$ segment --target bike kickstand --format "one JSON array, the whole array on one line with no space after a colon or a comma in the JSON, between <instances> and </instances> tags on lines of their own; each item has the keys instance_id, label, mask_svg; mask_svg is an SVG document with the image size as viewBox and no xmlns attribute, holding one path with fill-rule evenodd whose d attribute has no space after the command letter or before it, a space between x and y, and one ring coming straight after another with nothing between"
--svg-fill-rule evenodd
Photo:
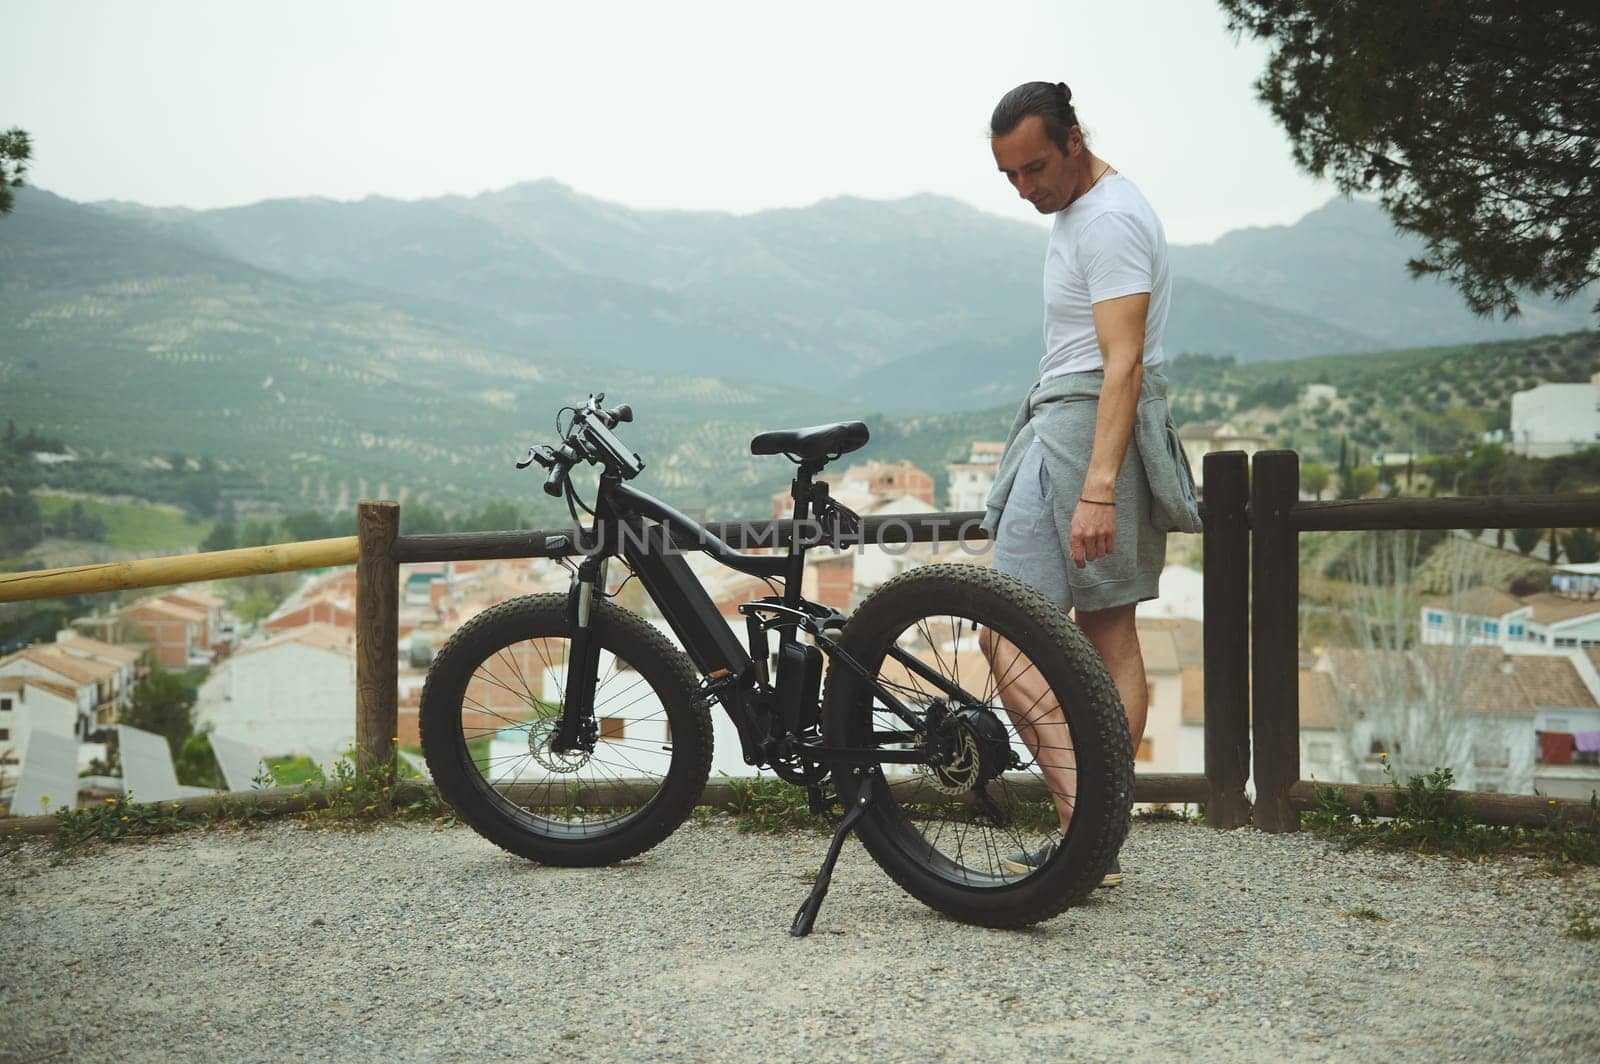
<instances>
[{"instance_id":1,"label":"bike kickstand","mask_svg":"<svg viewBox=\"0 0 1600 1064\"><path fill-rule=\"evenodd\" d=\"M812 931L821 905L828 892L832 874L847 834L865 814L870 804L873 780L869 778L863 781L859 797L843 815L809 895L797 912L790 930L791 936L804 937Z\"/></svg>"}]
</instances>

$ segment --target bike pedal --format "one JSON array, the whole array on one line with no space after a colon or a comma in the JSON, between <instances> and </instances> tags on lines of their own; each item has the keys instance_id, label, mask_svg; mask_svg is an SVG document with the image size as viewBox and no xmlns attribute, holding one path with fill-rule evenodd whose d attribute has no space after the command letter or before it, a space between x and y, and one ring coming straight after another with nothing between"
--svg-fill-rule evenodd
<instances>
[{"instance_id":1,"label":"bike pedal","mask_svg":"<svg viewBox=\"0 0 1600 1064\"><path fill-rule=\"evenodd\" d=\"M709 707L723 691L734 684L737 680L737 676L727 669L720 669L710 674L702 681L696 701L696 708Z\"/></svg>"}]
</instances>

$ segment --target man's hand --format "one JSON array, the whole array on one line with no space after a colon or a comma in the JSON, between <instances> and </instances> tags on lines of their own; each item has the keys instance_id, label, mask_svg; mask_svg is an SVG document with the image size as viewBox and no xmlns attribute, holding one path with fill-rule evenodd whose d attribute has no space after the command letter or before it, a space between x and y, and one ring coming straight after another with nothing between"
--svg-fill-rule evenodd
<instances>
[{"instance_id":1,"label":"man's hand","mask_svg":"<svg viewBox=\"0 0 1600 1064\"><path fill-rule=\"evenodd\" d=\"M1071 524L1069 552L1077 568L1084 568L1089 562L1112 553L1115 545L1115 507L1079 500Z\"/></svg>"}]
</instances>

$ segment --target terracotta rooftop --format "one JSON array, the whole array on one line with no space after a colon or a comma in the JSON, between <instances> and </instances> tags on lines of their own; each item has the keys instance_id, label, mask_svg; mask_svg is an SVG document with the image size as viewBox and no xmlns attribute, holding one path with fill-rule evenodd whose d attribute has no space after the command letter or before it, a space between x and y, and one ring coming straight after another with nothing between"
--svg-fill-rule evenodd
<instances>
[{"instance_id":1,"label":"terracotta rooftop","mask_svg":"<svg viewBox=\"0 0 1600 1064\"><path fill-rule=\"evenodd\" d=\"M1600 614L1600 600L1572 598L1545 591L1524 597L1523 601L1533 607L1532 618L1535 622L1547 625L1554 624L1591 614Z\"/></svg>"},{"instance_id":2,"label":"terracotta rooftop","mask_svg":"<svg viewBox=\"0 0 1600 1064\"><path fill-rule=\"evenodd\" d=\"M225 600L209 593L191 588L185 588L180 590L162 594L162 598L169 601L173 601L180 605L188 605L202 609L220 608L225 605Z\"/></svg>"},{"instance_id":3,"label":"terracotta rooftop","mask_svg":"<svg viewBox=\"0 0 1600 1064\"><path fill-rule=\"evenodd\" d=\"M1327 673L1302 668L1298 677L1300 727L1331 729L1342 726L1344 717L1331 676Z\"/></svg>"},{"instance_id":4,"label":"terracotta rooftop","mask_svg":"<svg viewBox=\"0 0 1600 1064\"><path fill-rule=\"evenodd\" d=\"M1442 682L1448 690L1453 690L1461 708L1469 712L1491 715L1533 716L1537 709L1518 679L1512 660L1499 647L1481 646L1463 648L1446 645L1421 646L1413 652L1413 659L1420 664L1429 683Z\"/></svg>"},{"instance_id":5,"label":"terracotta rooftop","mask_svg":"<svg viewBox=\"0 0 1600 1064\"><path fill-rule=\"evenodd\" d=\"M1175 632L1171 628L1150 626L1141 621L1138 625L1139 644L1147 673L1175 674L1180 672L1181 664Z\"/></svg>"},{"instance_id":6,"label":"terracotta rooftop","mask_svg":"<svg viewBox=\"0 0 1600 1064\"><path fill-rule=\"evenodd\" d=\"M34 645L6 658L0 658L0 664L20 659L24 659L49 670L76 684L92 684L111 677L117 673L117 667L83 658L72 657L57 651Z\"/></svg>"},{"instance_id":7,"label":"terracotta rooftop","mask_svg":"<svg viewBox=\"0 0 1600 1064\"><path fill-rule=\"evenodd\" d=\"M1480 585L1465 590L1457 595L1443 595L1431 596L1423 601L1427 607L1476 616L1498 618L1528 606L1528 602L1518 598L1501 589L1485 585Z\"/></svg>"},{"instance_id":8,"label":"terracotta rooftop","mask_svg":"<svg viewBox=\"0 0 1600 1064\"><path fill-rule=\"evenodd\" d=\"M77 691L70 685L36 677L21 678L27 687L42 689L69 702L75 703L77 699Z\"/></svg>"},{"instance_id":9,"label":"terracotta rooftop","mask_svg":"<svg viewBox=\"0 0 1600 1064\"><path fill-rule=\"evenodd\" d=\"M1567 656L1513 655L1508 659L1513 665L1518 682L1536 706L1572 708L1600 708L1593 695L1573 664Z\"/></svg>"},{"instance_id":10,"label":"terracotta rooftop","mask_svg":"<svg viewBox=\"0 0 1600 1064\"><path fill-rule=\"evenodd\" d=\"M1420 705L1433 698L1451 698L1462 711L1486 715L1533 716L1536 707L1517 679L1514 669L1502 648L1491 646L1434 645L1403 651L1334 648L1328 652L1334 689L1345 705L1404 699Z\"/></svg>"},{"instance_id":11,"label":"terracotta rooftop","mask_svg":"<svg viewBox=\"0 0 1600 1064\"><path fill-rule=\"evenodd\" d=\"M1184 666L1200 666L1204 664L1203 651L1203 622L1186 618L1156 617L1139 617L1136 622L1142 638L1145 631L1164 630L1170 631L1175 641L1180 664Z\"/></svg>"},{"instance_id":12,"label":"terracotta rooftop","mask_svg":"<svg viewBox=\"0 0 1600 1064\"><path fill-rule=\"evenodd\" d=\"M264 641L240 646L233 654L235 658L293 643L350 656L354 651L353 633L349 630L325 623L315 623L286 630Z\"/></svg>"},{"instance_id":13,"label":"terracotta rooftop","mask_svg":"<svg viewBox=\"0 0 1600 1064\"><path fill-rule=\"evenodd\" d=\"M1189 440L1210 440L1217 434L1219 430L1225 427L1222 423L1206 421L1191 421L1182 425L1179 430L1180 439Z\"/></svg>"},{"instance_id":14,"label":"terracotta rooftop","mask_svg":"<svg viewBox=\"0 0 1600 1064\"><path fill-rule=\"evenodd\" d=\"M1186 666L1181 669L1181 719L1183 723L1201 724L1204 720L1204 671L1199 666Z\"/></svg>"},{"instance_id":15,"label":"terracotta rooftop","mask_svg":"<svg viewBox=\"0 0 1600 1064\"><path fill-rule=\"evenodd\" d=\"M83 636L72 635L64 638L58 638L55 645L70 653L77 652L104 659L108 659L126 664L137 661L148 649L145 645L121 645L108 643Z\"/></svg>"},{"instance_id":16,"label":"terracotta rooftop","mask_svg":"<svg viewBox=\"0 0 1600 1064\"><path fill-rule=\"evenodd\" d=\"M179 605L161 598L152 597L139 600L123 608L119 613L123 614L154 613L173 620L179 620L192 623L200 623L206 621L206 615L201 611Z\"/></svg>"}]
</instances>

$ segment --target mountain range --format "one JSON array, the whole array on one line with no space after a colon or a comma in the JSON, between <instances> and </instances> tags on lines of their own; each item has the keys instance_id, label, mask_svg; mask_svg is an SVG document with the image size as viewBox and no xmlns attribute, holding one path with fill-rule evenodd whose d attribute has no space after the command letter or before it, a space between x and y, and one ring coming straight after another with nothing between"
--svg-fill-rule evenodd
<instances>
[{"instance_id":1,"label":"mountain range","mask_svg":"<svg viewBox=\"0 0 1600 1064\"><path fill-rule=\"evenodd\" d=\"M749 431L846 416L1010 408L1031 379L1038 356L1043 228L989 216L959 201L924 195L886 202L847 198L752 214L628 209L541 180L482 195L417 201L297 199L208 211L72 202L38 189L20 189L14 213L0 220L0 391L7 414L89 447L137 455L180 449L258 465L275 490L319 502L346 490L401 486L442 503L528 491L505 467L520 446L544 440L555 408L592 390L607 390L642 413L632 438L654 464L656 488L694 488L711 507L754 499L780 473L743 453ZM1589 304L1534 302L1513 322L1476 320L1447 287L1406 279L1403 262L1419 250L1369 204L1337 199L1294 225L1237 231L1207 245L1172 248L1175 283L1167 350L1230 354L1243 362L1585 329Z\"/></svg>"}]
</instances>

